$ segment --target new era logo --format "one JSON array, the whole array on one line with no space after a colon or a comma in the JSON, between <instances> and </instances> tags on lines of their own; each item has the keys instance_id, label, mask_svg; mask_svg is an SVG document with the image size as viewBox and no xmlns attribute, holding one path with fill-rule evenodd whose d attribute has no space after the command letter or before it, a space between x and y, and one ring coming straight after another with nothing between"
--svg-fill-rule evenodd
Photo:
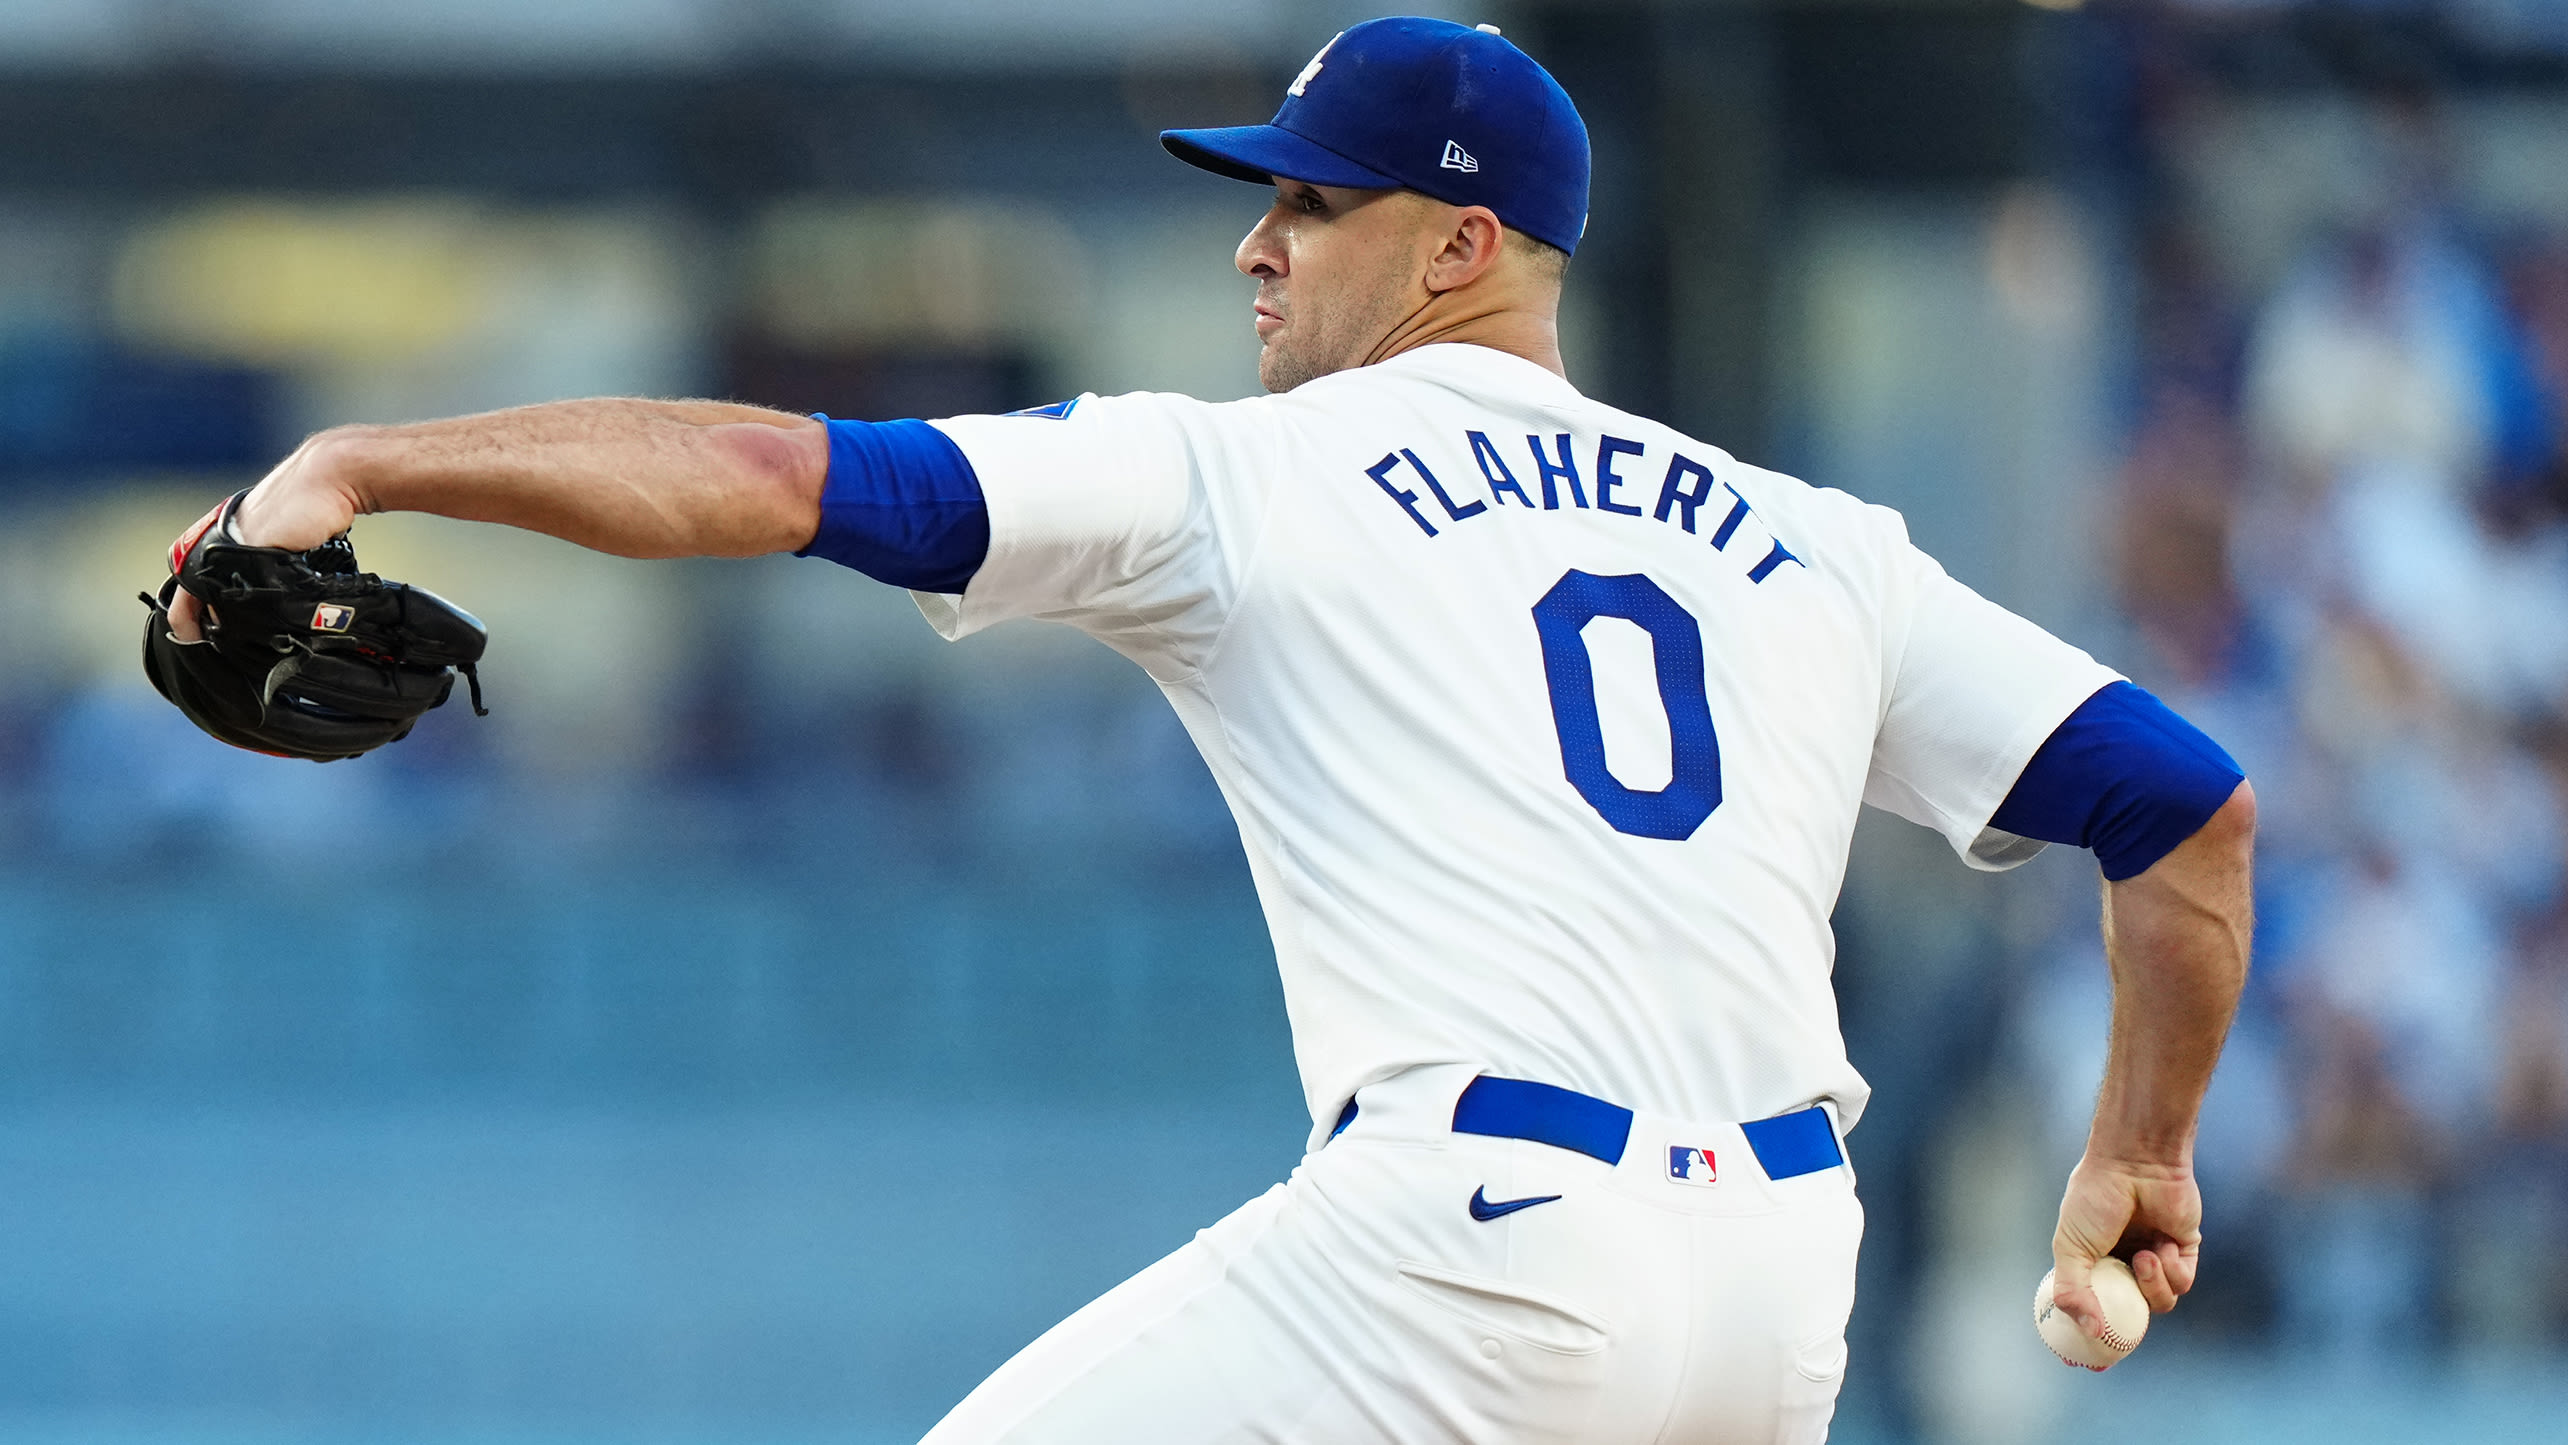
<instances>
[{"instance_id":1,"label":"new era logo","mask_svg":"<svg viewBox=\"0 0 2568 1445\"><path fill-rule=\"evenodd\" d=\"M1466 173L1476 173L1480 168L1479 161L1455 141L1448 139L1439 167Z\"/></svg>"},{"instance_id":2,"label":"new era logo","mask_svg":"<svg viewBox=\"0 0 2568 1445\"><path fill-rule=\"evenodd\" d=\"M351 627L354 615L352 607L335 604L324 603L316 605L310 624L310 631L345 632Z\"/></svg>"},{"instance_id":3,"label":"new era logo","mask_svg":"<svg viewBox=\"0 0 2568 1445\"><path fill-rule=\"evenodd\" d=\"M1684 1146L1671 1146L1669 1150L1668 1174L1672 1181L1708 1186L1718 1183L1717 1165L1713 1150Z\"/></svg>"}]
</instances>

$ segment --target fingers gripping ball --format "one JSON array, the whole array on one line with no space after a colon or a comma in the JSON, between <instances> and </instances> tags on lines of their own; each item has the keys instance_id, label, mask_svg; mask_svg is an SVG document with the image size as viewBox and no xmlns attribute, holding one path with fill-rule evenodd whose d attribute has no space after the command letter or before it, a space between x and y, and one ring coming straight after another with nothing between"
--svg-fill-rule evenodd
<instances>
[{"instance_id":1,"label":"fingers gripping ball","mask_svg":"<svg viewBox=\"0 0 2568 1445\"><path fill-rule=\"evenodd\" d=\"M477 671L487 634L481 622L431 593L360 571L345 533L306 553L240 543L233 524L246 491L229 498L210 520L171 548L172 574L157 596L142 596L151 611L142 649L145 673L158 691L208 734L228 744L273 755L325 761L354 757L408 735L420 715L446 701L459 670L470 684L475 712L483 715ZM182 587L205 605L204 640L181 643L170 631L169 607Z\"/></svg>"},{"instance_id":2,"label":"fingers gripping ball","mask_svg":"<svg viewBox=\"0 0 2568 1445\"><path fill-rule=\"evenodd\" d=\"M2045 1272L2034 1298L2034 1318L2038 1333L2046 1345L2066 1363L2099 1372L2120 1361L2139 1345L2147 1330L2151 1311L2129 1266L2121 1260L2109 1257L2095 1264L2089 1283L2102 1309L2106 1326L2102 1339L2091 1338L2071 1315L2054 1305L2055 1272Z\"/></svg>"}]
</instances>

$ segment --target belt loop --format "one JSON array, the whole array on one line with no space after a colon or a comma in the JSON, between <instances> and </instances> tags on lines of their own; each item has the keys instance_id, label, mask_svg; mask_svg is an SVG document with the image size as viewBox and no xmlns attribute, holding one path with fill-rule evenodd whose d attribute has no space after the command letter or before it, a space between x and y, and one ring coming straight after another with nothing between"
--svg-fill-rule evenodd
<instances>
[{"instance_id":1,"label":"belt loop","mask_svg":"<svg viewBox=\"0 0 2568 1445\"><path fill-rule=\"evenodd\" d=\"M1837 1142L1841 1165L1846 1171L1850 1185L1856 1182L1851 1152L1846 1143L1846 1130L1833 1100L1822 1099L1814 1106L1823 1110L1829 1122L1832 1136Z\"/></svg>"},{"instance_id":2,"label":"belt loop","mask_svg":"<svg viewBox=\"0 0 2568 1445\"><path fill-rule=\"evenodd\" d=\"M1344 1132L1357 1116L1359 1110L1356 1097L1350 1095L1327 1138L1333 1141L1336 1137Z\"/></svg>"}]
</instances>

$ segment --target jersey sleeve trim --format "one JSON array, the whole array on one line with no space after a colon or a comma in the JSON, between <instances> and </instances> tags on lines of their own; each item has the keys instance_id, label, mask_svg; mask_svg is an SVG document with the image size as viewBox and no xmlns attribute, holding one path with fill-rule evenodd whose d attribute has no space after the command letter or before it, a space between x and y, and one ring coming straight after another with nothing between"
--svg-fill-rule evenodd
<instances>
[{"instance_id":1,"label":"jersey sleeve trim","mask_svg":"<svg viewBox=\"0 0 2568 1445\"><path fill-rule=\"evenodd\" d=\"M2092 848L2106 877L2117 882L2144 871L2200 829L2244 780L2244 773L2225 750L2145 690L2123 680L2097 690L2055 729L2036 752L1990 821L1991 828L2025 838Z\"/></svg>"},{"instance_id":2,"label":"jersey sleeve trim","mask_svg":"<svg viewBox=\"0 0 2568 1445\"><path fill-rule=\"evenodd\" d=\"M950 438L925 421L907 420L877 423L822 417L829 435L830 459L816 536L796 554L831 560L892 585L933 593L961 592L984 563L991 542L988 509L978 477L966 455Z\"/></svg>"},{"instance_id":3,"label":"jersey sleeve trim","mask_svg":"<svg viewBox=\"0 0 2568 1445\"><path fill-rule=\"evenodd\" d=\"M2105 679L2119 680L2108 670L2089 661L2088 667L2060 679L2062 686L2053 703L2030 715L2026 726L1999 750L1980 788L1973 790L1982 798L1998 793L2010 778L2019 777L2024 766L2069 713ZM2039 854L2052 840L2016 833L2004 827L1992 812L1988 817L1973 816L1954 820L1959 826L1944 830L1966 864L1980 871L2000 872L2016 868Z\"/></svg>"},{"instance_id":4,"label":"jersey sleeve trim","mask_svg":"<svg viewBox=\"0 0 2568 1445\"><path fill-rule=\"evenodd\" d=\"M1228 596L1221 530L1204 474L1208 468L1198 403L1186 398L1133 393L1108 399L1084 394L1060 416L957 416L931 423L966 458L983 485L989 534L984 560L960 588L913 588L913 598L934 629L952 641L1014 617L1076 626L1166 681L1198 668L1204 636L1218 623Z\"/></svg>"},{"instance_id":5,"label":"jersey sleeve trim","mask_svg":"<svg viewBox=\"0 0 2568 1445\"><path fill-rule=\"evenodd\" d=\"M1993 816L2042 743L2084 700L2119 676L2083 652L1949 578L1931 560L1909 548L1919 583L1914 593L1890 598L1895 610L1911 613L1884 650L1897 649L1888 707L1877 729L1865 801L1938 831L1968 867L2001 872L2037 855L2044 842L1991 825Z\"/></svg>"}]
</instances>

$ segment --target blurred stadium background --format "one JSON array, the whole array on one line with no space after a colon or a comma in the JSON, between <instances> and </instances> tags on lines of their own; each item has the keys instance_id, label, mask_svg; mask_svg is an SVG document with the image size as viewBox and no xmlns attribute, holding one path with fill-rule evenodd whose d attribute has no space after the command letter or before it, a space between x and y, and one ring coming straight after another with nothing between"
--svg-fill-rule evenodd
<instances>
[{"instance_id":1,"label":"blurred stadium background","mask_svg":"<svg viewBox=\"0 0 2568 1445\"><path fill-rule=\"evenodd\" d=\"M1282 1174L1305 1131L1264 936L1227 818L1177 726L1140 675L1076 636L1027 627L947 650L892 592L818 562L636 565L414 517L364 523L366 561L460 597L494 625L488 721L449 707L384 756L320 769L228 752L196 735L140 681L135 603L169 534L314 428L601 392L716 395L871 418L1013 408L1084 390L1252 391L1254 342L1228 254L1259 200L1162 157L1155 128L1258 119L1317 43L1371 9L1334 0L941 0L9 0L0 26L0 1438L21 1442L906 1440L1033 1333ZM1872 1218L1840 1441L2033 1441L2082 1408L2087 1439L2556 1440L2568 1398L2568 919L2561 888L2568 739L2568 4L2547 0L1486 4L1426 10L1502 24L1576 94L1597 140L1595 222L1569 283L1569 354L1586 389L1788 470L1898 506L1954 572L2171 697L2241 756L2265 800L2260 965L2203 1134L2210 1272L2130 1367L2093 1381L2049 1362L2025 1318L2101 1054L2105 1000L2088 862L2056 854L2002 880L1967 874L1923 831L1868 823L1841 911L1840 990L1857 1059L1881 1091L1853 1142Z\"/></svg>"}]
</instances>

